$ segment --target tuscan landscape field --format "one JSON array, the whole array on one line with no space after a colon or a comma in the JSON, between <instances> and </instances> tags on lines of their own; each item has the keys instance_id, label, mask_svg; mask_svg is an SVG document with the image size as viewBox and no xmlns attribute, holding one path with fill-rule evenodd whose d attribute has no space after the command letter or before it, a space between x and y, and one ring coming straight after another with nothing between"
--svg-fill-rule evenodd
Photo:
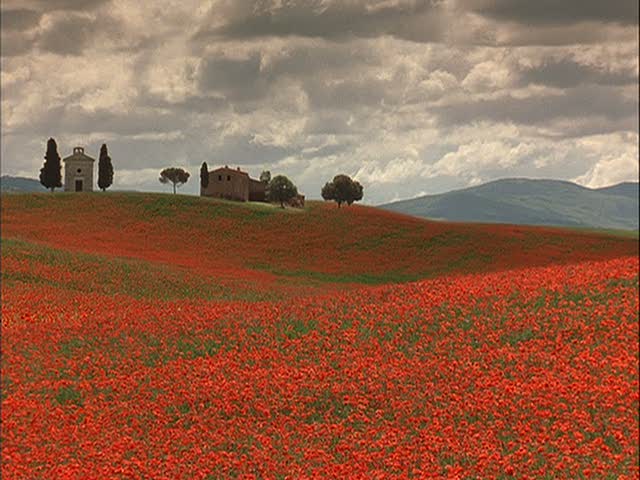
<instances>
[{"instance_id":1,"label":"tuscan landscape field","mask_svg":"<svg viewBox=\"0 0 640 480\"><path fill-rule=\"evenodd\" d=\"M431 222L363 206L341 207L313 201L302 211L194 197L135 193L2 195L2 478L257 478L638 478L639 454L638 239L634 236L538 227Z\"/></svg>"}]
</instances>

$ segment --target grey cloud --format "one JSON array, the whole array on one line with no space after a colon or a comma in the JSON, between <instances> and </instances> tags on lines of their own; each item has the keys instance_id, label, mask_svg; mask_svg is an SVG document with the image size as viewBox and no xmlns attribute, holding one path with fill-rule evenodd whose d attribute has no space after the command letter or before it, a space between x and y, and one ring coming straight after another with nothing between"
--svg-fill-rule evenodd
<instances>
[{"instance_id":1,"label":"grey cloud","mask_svg":"<svg viewBox=\"0 0 640 480\"><path fill-rule=\"evenodd\" d=\"M345 39L351 37L375 37L385 35L416 41L432 41L443 37L442 23L438 22L439 9L436 3L426 0L399 1L392 4L380 2L377 6L364 0L347 2L338 1L328 2L317 0L306 0L285 3L268 0L257 2L243 2L234 0L214 7L215 19L224 18L223 23L212 28L207 25L200 30L194 39L204 41L213 38L237 39L270 36L294 36Z\"/></svg>"},{"instance_id":2,"label":"grey cloud","mask_svg":"<svg viewBox=\"0 0 640 480\"><path fill-rule=\"evenodd\" d=\"M80 55L93 38L97 22L82 16L71 16L59 20L52 24L47 30L43 31L38 40L37 44L41 50L62 55Z\"/></svg>"},{"instance_id":3,"label":"grey cloud","mask_svg":"<svg viewBox=\"0 0 640 480\"><path fill-rule=\"evenodd\" d=\"M210 150L210 156L211 162L219 164L253 164L274 163L290 155L298 150L296 147L287 148L278 146L265 145L255 142L251 135L234 135L236 136L225 137L222 145L212 147Z\"/></svg>"},{"instance_id":4,"label":"grey cloud","mask_svg":"<svg viewBox=\"0 0 640 480\"><path fill-rule=\"evenodd\" d=\"M347 142L343 142L343 143L331 145L327 145L301 153L300 157L304 159L308 159L321 158L336 155L344 152L350 150L351 146Z\"/></svg>"},{"instance_id":5,"label":"grey cloud","mask_svg":"<svg viewBox=\"0 0 640 480\"><path fill-rule=\"evenodd\" d=\"M200 83L203 88L207 90L213 89L230 90L239 86L243 86L247 84L254 84L260 73L260 66L261 60L260 55L256 53L245 59L221 58L211 58L206 60L201 72Z\"/></svg>"},{"instance_id":6,"label":"grey cloud","mask_svg":"<svg viewBox=\"0 0 640 480\"><path fill-rule=\"evenodd\" d=\"M35 43L34 36L17 31L10 31L6 32L3 30L1 34L0 50L2 57L13 57L23 55L31 51Z\"/></svg>"},{"instance_id":7,"label":"grey cloud","mask_svg":"<svg viewBox=\"0 0 640 480\"><path fill-rule=\"evenodd\" d=\"M528 25L534 24L545 25L571 24L585 21L604 22L612 22L620 24L633 25L638 23L638 2L630 0L536 0L468 0L463 2L463 6L469 6L478 13L499 20L513 21Z\"/></svg>"},{"instance_id":8,"label":"grey cloud","mask_svg":"<svg viewBox=\"0 0 640 480\"><path fill-rule=\"evenodd\" d=\"M110 2L110 0L35 0L33 3L41 9L45 11L62 10L68 10L85 11L93 9Z\"/></svg>"},{"instance_id":9,"label":"grey cloud","mask_svg":"<svg viewBox=\"0 0 640 480\"><path fill-rule=\"evenodd\" d=\"M22 55L30 51L33 47L35 40L35 32L31 31L37 27L42 15L37 11L29 9L20 8L18 9L2 9L0 12L1 33L0 52L3 57L12 57Z\"/></svg>"},{"instance_id":10,"label":"grey cloud","mask_svg":"<svg viewBox=\"0 0 640 480\"><path fill-rule=\"evenodd\" d=\"M37 26L41 17L41 13L28 9L9 9L5 10L3 9L0 13L1 27L3 31L11 30L12 31L16 30L19 31L27 30Z\"/></svg>"},{"instance_id":11,"label":"grey cloud","mask_svg":"<svg viewBox=\"0 0 640 480\"><path fill-rule=\"evenodd\" d=\"M340 136L353 135L357 132L355 125L349 123L349 112L339 111L328 111L317 111L314 115L307 119L305 127L305 133L309 135L329 135Z\"/></svg>"},{"instance_id":12,"label":"grey cloud","mask_svg":"<svg viewBox=\"0 0 640 480\"><path fill-rule=\"evenodd\" d=\"M198 81L200 89L204 92L219 92L229 99L240 101L254 100L263 97L266 93L269 87L270 80L260 72L261 57L258 52L245 59L239 59L220 57L209 58L204 61L199 73Z\"/></svg>"},{"instance_id":13,"label":"grey cloud","mask_svg":"<svg viewBox=\"0 0 640 480\"><path fill-rule=\"evenodd\" d=\"M217 113L229 109L231 103L224 98L216 96L195 94L187 96L178 100L170 102L163 97L145 92L140 95L139 102L150 108L168 109L184 113L205 114Z\"/></svg>"},{"instance_id":14,"label":"grey cloud","mask_svg":"<svg viewBox=\"0 0 640 480\"><path fill-rule=\"evenodd\" d=\"M339 43L322 40L288 46L277 54L272 56L262 69L270 75L296 77L336 76L348 77L353 75L355 69L360 69L364 67L382 67L384 60L381 56L382 52L372 49L370 45L365 42L355 41L347 43Z\"/></svg>"},{"instance_id":15,"label":"grey cloud","mask_svg":"<svg viewBox=\"0 0 640 480\"><path fill-rule=\"evenodd\" d=\"M637 120L638 104L637 100L623 96L620 91L612 87L582 86L567 91L561 94L538 97L517 98L510 95L495 99L465 102L431 108L442 126L460 125L484 120L527 125L548 126L548 122L558 119L573 119L577 128L567 130L567 136L595 133L588 127L598 121L598 117L605 119L604 123L623 130L632 130L637 128ZM591 120L585 123L584 119Z\"/></svg>"},{"instance_id":16,"label":"grey cloud","mask_svg":"<svg viewBox=\"0 0 640 480\"><path fill-rule=\"evenodd\" d=\"M638 77L637 72L612 72L594 67L581 64L569 59L549 61L539 66L526 69L521 72L521 80L525 85L531 83L551 86L561 88L567 88L587 84L610 85L630 85L638 82Z\"/></svg>"},{"instance_id":17,"label":"grey cloud","mask_svg":"<svg viewBox=\"0 0 640 480\"><path fill-rule=\"evenodd\" d=\"M366 76L365 78L346 79L337 81L327 81L327 79L319 78L306 81L304 87L309 97L310 103L314 109L347 109L358 106L369 107L380 107L384 103L397 103L397 92L389 88L391 82L384 80L380 80Z\"/></svg>"},{"instance_id":18,"label":"grey cloud","mask_svg":"<svg viewBox=\"0 0 640 480\"><path fill-rule=\"evenodd\" d=\"M102 109L94 111L88 111L81 107L65 105L49 108L44 115L40 116L29 124L16 127L7 132L13 134L31 132L37 135L58 135L67 133L82 134L90 134L96 132L112 133L122 135L135 135L149 133L171 132L180 127L184 122L178 115L139 109L130 112L118 113Z\"/></svg>"}]
</instances>

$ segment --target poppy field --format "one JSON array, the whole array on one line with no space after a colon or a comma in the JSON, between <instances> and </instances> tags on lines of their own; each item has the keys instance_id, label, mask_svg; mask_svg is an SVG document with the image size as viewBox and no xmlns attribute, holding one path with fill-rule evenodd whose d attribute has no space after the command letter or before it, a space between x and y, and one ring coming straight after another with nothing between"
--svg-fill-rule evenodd
<instances>
[{"instance_id":1,"label":"poppy field","mask_svg":"<svg viewBox=\"0 0 640 480\"><path fill-rule=\"evenodd\" d=\"M427 222L365 207L342 209L319 203L299 212L189 198L135 194L53 195L2 195L2 478L221 478L637 478L639 474L639 393L638 242L633 238L548 228L471 225Z\"/></svg>"}]
</instances>

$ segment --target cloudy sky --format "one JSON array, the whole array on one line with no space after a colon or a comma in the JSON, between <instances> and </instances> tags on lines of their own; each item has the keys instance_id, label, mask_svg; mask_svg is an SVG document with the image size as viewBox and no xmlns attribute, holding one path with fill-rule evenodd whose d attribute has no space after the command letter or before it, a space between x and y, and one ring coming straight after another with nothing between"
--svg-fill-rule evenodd
<instances>
[{"instance_id":1,"label":"cloudy sky","mask_svg":"<svg viewBox=\"0 0 640 480\"><path fill-rule=\"evenodd\" d=\"M365 203L374 204L467 186L498 178L521 176L566 179L596 187L638 178L638 5L636 0L214 0L3 0L1 15L1 162L2 174L37 177L49 136L56 138L61 156L67 156L75 145L82 145L96 158L101 144L107 142L115 169L114 188L166 191L157 179L160 168L179 165L191 171L192 179L182 190L186 193L197 192L199 164L240 166L256 178L263 169L288 175L308 197L318 198L321 185L339 172L355 176L365 187Z\"/></svg>"}]
</instances>

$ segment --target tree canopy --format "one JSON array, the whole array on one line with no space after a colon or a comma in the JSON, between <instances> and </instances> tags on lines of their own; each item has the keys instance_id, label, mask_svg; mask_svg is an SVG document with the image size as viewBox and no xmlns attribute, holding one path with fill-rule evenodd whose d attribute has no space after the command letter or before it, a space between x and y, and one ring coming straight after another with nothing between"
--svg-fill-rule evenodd
<instances>
[{"instance_id":1,"label":"tree canopy","mask_svg":"<svg viewBox=\"0 0 640 480\"><path fill-rule=\"evenodd\" d=\"M61 160L57 150L57 145L54 139L50 138L47 143L47 149L44 157L45 161L43 166L40 171L40 177L39 175L40 182L44 187L49 189L53 192L55 188L62 187Z\"/></svg>"},{"instance_id":2,"label":"tree canopy","mask_svg":"<svg viewBox=\"0 0 640 480\"><path fill-rule=\"evenodd\" d=\"M181 168L173 167L163 169L160 173L159 181L164 184L171 183L173 187L173 193L176 194L176 188L186 183L190 177L190 173Z\"/></svg>"},{"instance_id":3,"label":"tree canopy","mask_svg":"<svg viewBox=\"0 0 640 480\"><path fill-rule=\"evenodd\" d=\"M350 205L356 201L360 201L363 197L363 187L359 182L352 180L349 176L342 174L335 176L331 182L326 182L321 191L321 195L324 200L332 200L336 202L339 208L344 203Z\"/></svg>"},{"instance_id":4,"label":"tree canopy","mask_svg":"<svg viewBox=\"0 0 640 480\"><path fill-rule=\"evenodd\" d=\"M108 154L106 143L101 146L99 159L98 170L98 187L103 191L104 191L113 184L113 168L110 157Z\"/></svg>"},{"instance_id":5,"label":"tree canopy","mask_svg":"<svg viewBox=\"0 0 640 480\"><path fill-rule=\"evenodd\" d=\"M267 184L271 181L271 175L270 171L266 170L262 172L260 176L260 182Z\"/></svg>"},{"instance_id":6,"label":"tree canopy","mask_svg":"<svg viewBox=\"0 0 640 480\"><path fill-rule=\"evenodd\" d=\"M297 189L290 179L282 175L277 175L268 183L268 200L272 202L279 202L281 207L284 208L284 204L298 195Z\"/></svg>"}]
</instances>

